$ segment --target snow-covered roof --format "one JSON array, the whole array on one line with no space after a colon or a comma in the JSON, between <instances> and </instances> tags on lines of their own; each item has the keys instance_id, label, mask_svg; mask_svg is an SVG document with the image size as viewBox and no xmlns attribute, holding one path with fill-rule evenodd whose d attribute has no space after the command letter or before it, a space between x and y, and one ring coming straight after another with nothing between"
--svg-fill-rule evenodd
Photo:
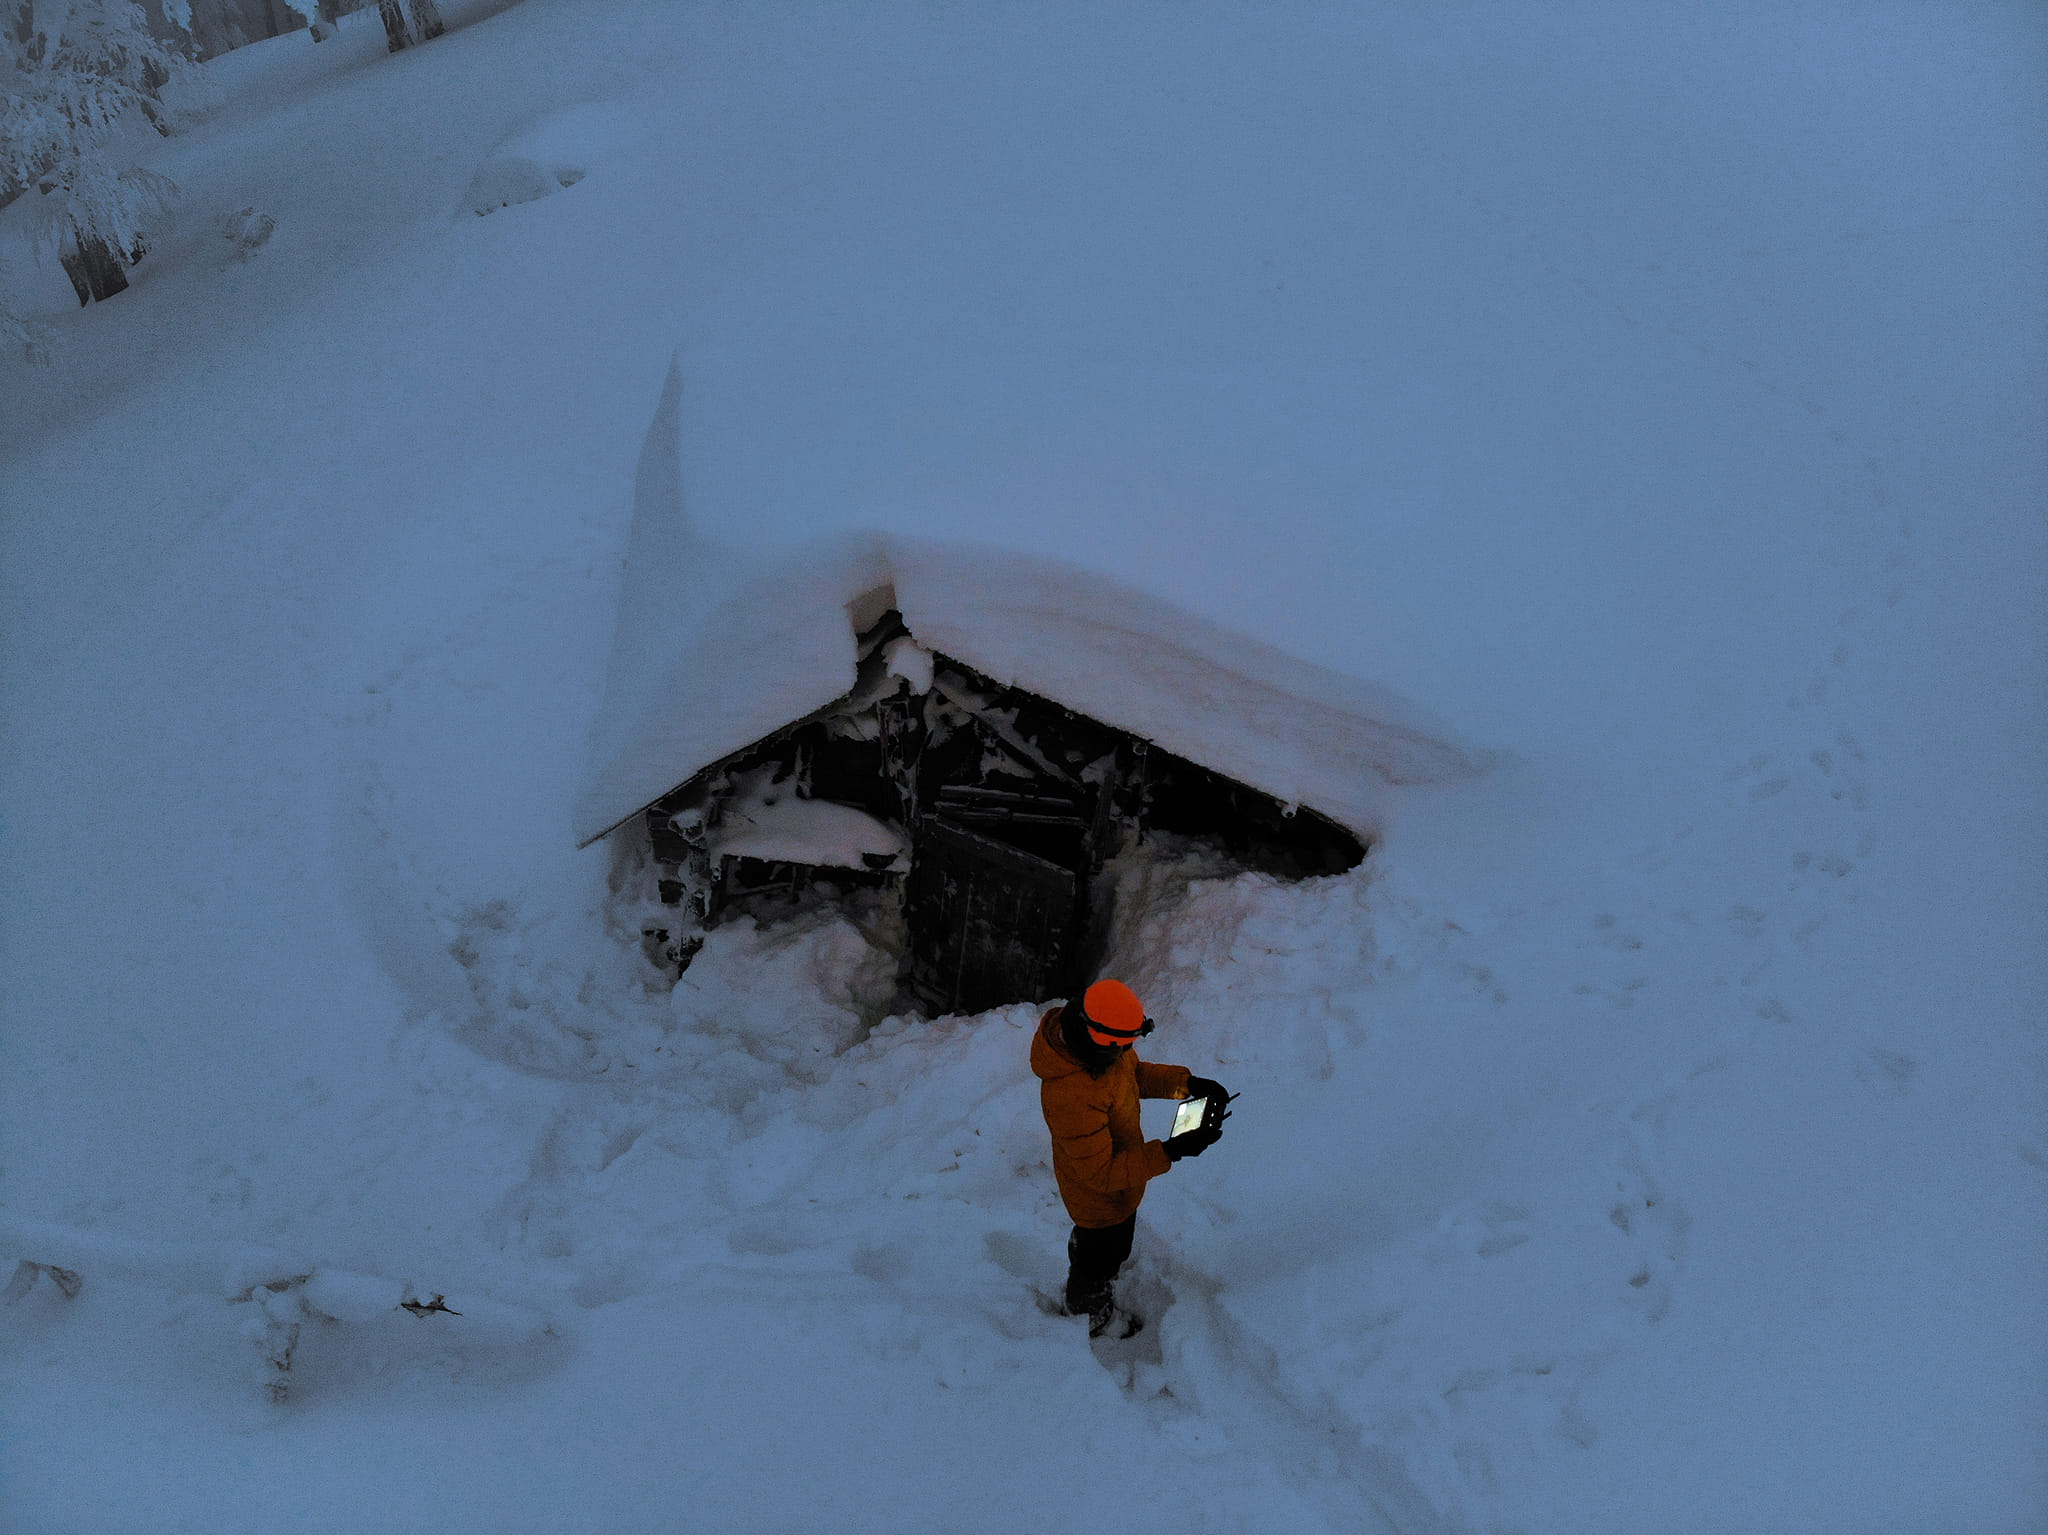
<instances>
[{"instance_id":1,"label":"snow-covered roof","mask_svg":"<svg viewBox=\"0 0 2048 1535\"><path fill-rule=\"evenodd\" d=\"M744 559L701 543L684 516L679 448L682 377L674 366L641 457L624 581L605 692L574 817L578 842L593 841L705 767L844 695L855 683L857 635L893 606L919 644L1290 802L1309 805L1362 834L1375 832L1386 786L1441 781L1475 773L1486 761L1418 707L1381 686L1316 665L1199 617L1114 577L1037 554L878 533L841 534L771 558Z\"/></svg>"}]
</instances>

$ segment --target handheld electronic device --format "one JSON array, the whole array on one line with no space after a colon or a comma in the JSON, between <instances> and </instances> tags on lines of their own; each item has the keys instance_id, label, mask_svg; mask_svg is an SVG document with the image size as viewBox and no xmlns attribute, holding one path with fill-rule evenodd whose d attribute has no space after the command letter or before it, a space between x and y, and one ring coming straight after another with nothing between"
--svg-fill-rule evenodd
<instances>
[{"instance_id":1,"label":"handheld electronic device","mask_svg":"<svg viewBox=\"0 0 2048 1535\"><path fill-rule=\"evenodd\" d=\"M1200 1128L1206 1116L1208 1099L1204 1097L1183 1099L1177 1107L1169 1135L1174 1136Z\"/></svg>"}]
</instances>

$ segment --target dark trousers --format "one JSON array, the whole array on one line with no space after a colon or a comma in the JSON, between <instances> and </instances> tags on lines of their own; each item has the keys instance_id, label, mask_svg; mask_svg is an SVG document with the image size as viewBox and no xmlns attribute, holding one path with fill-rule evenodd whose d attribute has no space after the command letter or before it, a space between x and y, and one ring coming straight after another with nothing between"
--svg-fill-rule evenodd
<instances>
[{"instance_id":1,"label":"dark trousers","mask_svg":"<svg viewBox=\"0 0 2048 1535\"><path fill-rule=\"evenodd\" d=\"M1135 1214L1122 1222L1106 1228L1074 1227L1069 1240L1070 1267L1065 1296L1069 1314L1093 1313L1111 1303L1115 1277L1131 1253L1135 1227Z\"/></svg>"}]
</instances>

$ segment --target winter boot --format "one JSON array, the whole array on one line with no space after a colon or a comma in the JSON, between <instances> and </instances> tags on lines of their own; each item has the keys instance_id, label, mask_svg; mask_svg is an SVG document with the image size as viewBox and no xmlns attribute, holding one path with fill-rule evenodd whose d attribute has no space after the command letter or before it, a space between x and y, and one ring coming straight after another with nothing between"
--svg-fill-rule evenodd
<instances>
[{"instance_id":1,"label":"winter boot","mask_svg":"<svg viewBox=\"0 0 2048 1535\"><path fill-rule=\"evenodd\" d=\"M1105 1295L1089 1313L1089 1336L1091 1340L1106 1337L1114 1341L1129 1339L1142 1330L1145 1324L1141 1317L1117 1305L1111 1297Z\"/></svg>"}]
</instances>

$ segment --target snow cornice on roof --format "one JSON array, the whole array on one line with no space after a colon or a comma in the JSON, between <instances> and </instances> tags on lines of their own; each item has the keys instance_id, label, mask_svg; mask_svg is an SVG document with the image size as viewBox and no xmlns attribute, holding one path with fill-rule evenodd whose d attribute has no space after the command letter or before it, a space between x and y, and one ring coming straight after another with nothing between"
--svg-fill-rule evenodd
<instances>
[{"instance_id":1,"label":"snow cornice on roof","mask_svg":"<svg viewBox=\"0 0 2048 1535\"><path fill-rule=\"evenodd\" d=\"M1391 691L1290 655L1254 637L1229 630L1100 571L1012 550L870 532L835 535L771 559L747 561L698 539L684 514L679 456L681 370L673 365L641 458L624 579L605 691L573 820L579 845L595 840L705 767L843 696L855 681L857 633L893 606L919 644L1293 804L1306 804L1366 837L1377 833L1388 787L1451 781L1484 770L1490 756L1460 744L1449 729Z\"/></svg>"}]
</instances>

